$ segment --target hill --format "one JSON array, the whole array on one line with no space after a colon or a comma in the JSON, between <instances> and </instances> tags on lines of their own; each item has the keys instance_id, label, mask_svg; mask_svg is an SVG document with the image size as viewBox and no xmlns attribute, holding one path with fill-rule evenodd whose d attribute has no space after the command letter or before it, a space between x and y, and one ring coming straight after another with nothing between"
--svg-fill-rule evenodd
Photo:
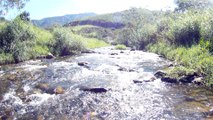
<instances>
[{"instance_id":1,"label":"hill","mask_svg":"<svg viewBox=\"0 0 213 120\"><path fill-rule=\"evenodd\" d=\"M132 9L114 13L104 14L87 17L74 21L72 21L64 25L64 27L70 27L74 33L79 34L85 37L92 38L97 38L103 40L108 43L115 44L124 44L128 46L133 46L131 45L136 43L132 43L133 39L132 36L136 39L138 39L134 37L135 35L131 35L129 34L133 32L134 29L134 33L137 34L137 32L143 29L151 28L147 26L144 26L143 22L144 23L151 25L155 23L159 18L162 14L160 11L151 11L146 9L138 8L132 8Z\"/></svg>"},{"instance_id":2,"label":"hill","mask_svg":"<svg viewBox=\"0 0 213 120\"><path fill-rule=\"evenodd\" d=\"M42 20L32 20L32 23L37 26L39 27L46 28L47 28L53 25L63 25L72 21L73 21L84 18L85 17L91 17L97 15L94 13L83 13L81 14L71 14L63 16L50 17L41 19Z\"/></svg>"}]
</instances>

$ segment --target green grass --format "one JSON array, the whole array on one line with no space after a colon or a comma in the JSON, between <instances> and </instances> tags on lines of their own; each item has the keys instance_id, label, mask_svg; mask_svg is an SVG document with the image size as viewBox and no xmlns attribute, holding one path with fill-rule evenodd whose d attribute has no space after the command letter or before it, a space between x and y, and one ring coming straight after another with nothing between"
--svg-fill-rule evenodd
<instances>
[{"instance_id":1,"label":"green grass","mask_svg":"<svg viewBox=\"0 0 213 120\"><path fill-rule=\"evenodd\" d=\"M83 43L86 47L87 48L93 49L96 48L110 46L110 45L103 41L95 38L87 38L80 35L74 34L72 34L73 39L78 40L82 42L83 42Z\"/></svg>"},{"instance_id":2,"label":"green grass","mask_svg":"<svg viewBox=\"0 0 213 120\"><path fill-rule=\"evenodd\" d=\"M175 61L179 63L181 65L172 69L168 69L169 75L177 78L182 76L185 75L195 72L201 76L203 76L205 77L205 81L204 81L207 86L213 86L213 57L209 52L209 51L204 48L200 45L193 45L193 46L189 48L183 47L177 47L161 42L160 42L156 44L150 45L147 47L149 51L157 53L163 55L167 58Z\"/></svg>"},{"instance_id":3,"label":"green grass","mask_svg":"<svg viewBox=\"0 0 213 120\"><path fill-rule=\"evenodd\" d=\"M116 45L115 48L117 50L126 50L127 48L125 45L119 44L120 45Z\"/></svg>"}]
</instances>

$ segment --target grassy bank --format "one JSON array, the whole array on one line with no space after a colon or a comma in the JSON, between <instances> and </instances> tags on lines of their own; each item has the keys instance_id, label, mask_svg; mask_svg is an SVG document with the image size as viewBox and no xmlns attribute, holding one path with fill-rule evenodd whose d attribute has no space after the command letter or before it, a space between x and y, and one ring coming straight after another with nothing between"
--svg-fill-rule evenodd
<instances>
[{"instance_id":1,"label":"grassy bank","mask_svg":"<svg viewBox=\"0 0 213 120\"><path fill-rule=\"evenodd\" d=\"M61 27L54 27L48 30L42 29L35 26L29 21L28 21L21 19L18 15L18 17L13 20L14 21L9 21L1 22L0 27L0 64L7 64L16 63L24 61L31 59L35 59L39 57L49 55L47 54L51 53L55 56L61 56L77 54L86 49L91 49L99 47L107 46L110 45L101 40L94 38L87 38L80 35L74 34L70 29Z\"/></svg>"},{"instance_id":2,"label":"grassy bank","mask_svg":"<svg viewBox=\"0 0 213 120\"><path fill-rule=\"evenodd\" d=\"M184 47L177 47L161 42L154 44L148 46L147 49L152 52L162 55L169 59L174 61L180 64L180 65L168 70L169 76L170 76L178 78L183 76L184 75L191 74L195 72L196 73L200 76L204 76L205 79L204 82L207 86L212 86L213 84L213 57L208 50L205 49L203 45L199 44L200 45L193 45L193 46L188 48Z\"/></svg>"}]
</instances>

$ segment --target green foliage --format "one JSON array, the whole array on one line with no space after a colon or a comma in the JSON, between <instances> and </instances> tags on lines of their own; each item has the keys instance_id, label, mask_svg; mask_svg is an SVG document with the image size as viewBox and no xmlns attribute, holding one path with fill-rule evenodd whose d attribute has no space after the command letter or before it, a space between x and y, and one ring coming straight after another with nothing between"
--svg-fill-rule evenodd
<instances>
[{"instance_id":1,"label":"green foliage","mask_svg":"<svg viewBox=\"0 0 213 120\"><path fill-rule=\"evenodd\" d=\"M109 46L109 44L108 44L102 40L101 40L94 38L87 38L83 36L75 34L72 34L73 39L75 39L77 41L83 42L82 43L86 46L84 47L92 49L102 47Z\"/></svg>"},{"instance_id":2,"label":"green foliage","mask_svg":"<svg viewBox=\"0 0 213 120\"><path fill-rule=\"evenodd\" d=\"M71 36L71 31L68 30L63 28L54 28L52 34L53 32L55 42L53 46L53 53L60 56L70 55L75 54L85 49L85 48L82 42L78 40L73 39L72 34Z\"/></svg>"},{"instance_id":3,"label":"green foliage","mask_svg":"<svg viewBox=\"0 0 213 120\"><path fill-rule=\"evenodd\" d=\"M25 20L23 20L19 17L17 17L17 18L10 22L2 26L0 33L0 46L1 50L0 54L5 55L3 56L8 56L10 62L6 62L8 61L7 57L3 57L1 60L1 63L4 64L24 61L26 60L33 59L40 56L45 55L49 53L49 47L51 46L53 39L53 37L51 33L47 31L38 28L32 25L32 24ZM12 54L12 59L11 57Z\"/></svg>"},{"instance_id":4,"label":"green foliage","mask_svg":"<svg viewBox=\"0 0 213 120\"><path fill-rule=\"evenodd\" d=\"M16 19L5 27L5 29L3 29L0 33L0 47L4 50L8 52L10 52L14 51L15 44L18 42L23 42L31 40L35 38L35 34L33 33L32 29L29 28L29 24L24 21L23 21L18 18Z\"/></svg>"},{"instance_id":5,"label":"green foliage","mask_svg":"<svg viewBox=\"0 0 213 120\"><path fill-rule=\"evenodd\" d=\"M159 43L152 45L151 44L148 48L151 52L155 52L159 54L162 54L167 58L174 60L180 64L183 65L168 70L170 74L170 76L173 76L177 78L182 76L188 74L195 72L203 76L204 74L206 82L205 80L206 85L210 86L213 85L213 57L205 47L205 46L202 45L203 43L200 45L195 45L190 48L172 46L162 42L159 42Z\"/></svg>"},{"instance_id":6,"label":"green foliage","mask_svg":"<svg viewBox=\"0 0 213 120\"><path fill-rule=\"evenodd\" d=\"M194 69L189 68L182 66L178 66L176 67L170 68L166 70L168 74L168 76L174 78L178 79L184 76L185 75L190 75L191 73L191 75L196 72Z\"/></svg>"},{"instance_id":7,"label":"green foliage","mask_svg":"<svg viewBox=\"0 0 213 120\"><path fill-rule=\"evenodd\" d=\"M127 48L125 45L119 44L120 45L116 45L115 48L117 50L126 50Z\"/></svg>"},{"instance_id":8,"label":"green foliage","mask_svg":"<svg viewBox=\"0 0 213 120\"><path fill-rule=\"evenodd\" d=\"M35 41L36 35L33 30L30 24L30 23L23 21L18 17L13 21L7 25L0 32L0 47L4 52L13 54L13 55L15 62L18 62L23 61L29 59L30 59L31 56L29 56L29 51L34 44L35 46Z\"/></svg>"},{"instance_id":9,"label":"green foliage","mask_svg":"<svg viewBox=\"0 0 213 120\"><path fill-rule=\"evenodd\" d=\"M175 9L175 11L182 12L193 9L203 9L209 7L213 6L212 5L212 4L211 0L175 0L176 3L178 7Z\"/></svg>"},{"instance_id":10,"label":"green foliage","mask_svg":"<svg viewBox=\"0 0 213 120\"><path fill-rule=\"evenodd\" d=\"M19 9L23 8L26 2L26 1L30 1L28 0L1 0L0 3L0 15L4 15L5 13L5 11L7 11L12 8L16 8Z\"/></svg>"},{"instance_id":11,"label":"green foliage","mask_svg":"<svg viewBox=\"0 0 213 120\"><path fill-rule=\"evenodd\" d=\"M200 23L197 18L196 15L189 15L191 14L187 15L179 16L178 19L176 18L177 19L173 21L172 24L170 24L168 32L166 33L167 35L168 41L169 39L172 44L187 46L189 46L189 48L192 44L196 44L198 43L201 36L200 35Z\"/></svg>"},{"instance_id":12,"label":"green foliage","mask_svg":"<svg viewBox=\"0 0 213 120\"><path fill-rule=\"evenodd\" d=\"M13 55L8 53L0 52L0 65L5 64L9 64L14 62Z\"/></svg>"},{"instance_id":13,"label":"green foliage","mask_svg":"<svg viewBox=\"0 0 213 120\"><path fill-rule=\"evenodd\" d=\"M19 16L21 20L26 21L30 21L30 16L29 18L30 14L30 13L25 11L23 12L19 15Z\"/></svg>"}]
</instances>

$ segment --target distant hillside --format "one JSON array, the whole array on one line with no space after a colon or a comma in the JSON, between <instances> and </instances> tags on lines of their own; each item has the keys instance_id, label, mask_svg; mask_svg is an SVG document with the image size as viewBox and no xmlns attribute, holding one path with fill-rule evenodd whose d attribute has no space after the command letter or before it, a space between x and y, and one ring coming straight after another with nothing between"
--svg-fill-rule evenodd
<instances>
[{"instance_id":1,"label":"distant hillside","mask_svg":"<svg viewBox=\"0 0 213 120\"><path fill-rule=\"evenodd\" d=\"M75 34L81 35L88 38L96 38L102 40L103 40L108 43L115 44L124 44L128 46L132 45L131 40L133 39L132 36L132 32L133 28L138 31L134 31L135 34L139 31L146 29L151 29L147 24L151 25L156 23L159 19L163 12L159 11L152 11L147 9L137 8L131 8L133 9L125 10L120 12L105 14L97 15L93 16L85 17L84 18L72 21L64 25L64 27L70 28ZM138 24L141 23L146 23L146 27L144 24Z\"/></svg>"},{"instance_id":2,"label":"distant hillside","mask_svg":"<svg viewBox=\"0 0 213 120\"><path fill-rule=\"evenodd\" d=\"M89 16L76 20L70 21L69 23L65 24L66 27L71 26L76 26L81 25L79 26L86 25L91 25L106 28L112 28L119 29L123 28L128 24L135 24L133 23L139 21L139 19L145 22L147 22L151 24L156 22L156 19L162 14L158 11L151 11L147 9L136 8L134 9L124 10L124 11L112 13L107 14L103 14L99 15ZM143 16L140 18L138 18L138 16Z\"/></svg>"},{"instance_id":3,"label":"distant hillside","mask_svg":"<svg viewBox=\"0 0 213 120\"><path fill-rule=\"evenodd\" d=\"M63 25L72 21L84 18L85 17L91 17L97 15L94 13L84 13L80 14L71 14L63 16L59 16L46 18L39 20L32 20L32 23L36 25L37 26L45 28L49 27L53 25Z\"/></svg>"},{"instance_id":4,"label":"distant hillside","mask_svg":"<svg viewBox=\"0 0 213 120\"><path fill-rule=\"evenodd\" d=\"M74 21L67 24L64 26L71 26L86 25L90 25L97 26L105 28L112 28L119 29L125 27L125 24L117 22L110 22L102 20L83 20L79 21Z\"/></svg>"}]
</instances>

